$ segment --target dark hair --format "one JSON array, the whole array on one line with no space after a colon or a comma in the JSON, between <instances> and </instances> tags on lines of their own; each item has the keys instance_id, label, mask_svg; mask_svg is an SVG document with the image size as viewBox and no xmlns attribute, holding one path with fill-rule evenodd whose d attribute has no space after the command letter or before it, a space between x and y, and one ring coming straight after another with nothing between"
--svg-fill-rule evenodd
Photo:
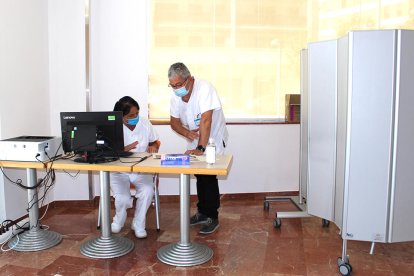
<instances>
[{"instance_id":1,"label":"dark hair","mask_svg":"<svg viewBox=\"0 0 414 276\"><path fill-rule=\"evenodd\" d=\"M130 112L131 108L135 106L139 111L140 108L138 102L133 99L133 98L129 96L125 96L123 97L115 103L114 110L115 111L121 111L123 112L123 116L127 115Z\"/></svg>"}]
</instances>

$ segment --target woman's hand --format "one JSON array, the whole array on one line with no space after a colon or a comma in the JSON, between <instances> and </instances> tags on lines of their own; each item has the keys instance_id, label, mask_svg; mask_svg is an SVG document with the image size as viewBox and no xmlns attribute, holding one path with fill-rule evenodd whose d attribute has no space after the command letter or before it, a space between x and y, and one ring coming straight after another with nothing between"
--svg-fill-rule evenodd
<instances>
[{"instance_id":1,"label":"woman's hand","mask_svg":"<svg viewBox=\"0 0 414 276\"><path fill-rule=\"evenodd\" d=\"M134 142L124 147L124 151L132 151L130 150L135 149L139 142L137 141Z\"/></svg>"}]
</instances>

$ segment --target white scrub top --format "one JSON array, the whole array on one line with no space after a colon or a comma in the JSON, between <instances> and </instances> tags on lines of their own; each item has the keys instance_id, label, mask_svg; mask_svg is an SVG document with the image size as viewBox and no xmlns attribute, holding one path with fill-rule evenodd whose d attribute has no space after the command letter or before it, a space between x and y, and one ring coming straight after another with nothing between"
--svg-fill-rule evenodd
<instances>
[{"instance_id":1,"label":"white scrub top","mask_svg":"<svg viewBox=\"0 0 414 276\"><path fill-rule=\"evenodd\" d=\"M210 134L210 138L214 138L217 154L224 154L224 147L223 142L227 145L228 135L228 131L226 125L225 119L220 100L216 90L208 81L199 79L194 79L194 83L191 96L187 104L181 98L172 93L170 105L170 114L172 117L179 118L184 126L190 130L198 129L201 121L201 114L209 110L213 110L211 131ZM195 149L198 144L198 140L189 141L186 149Z\"/></svg>"},{"instance_id":2,"label":"white scrub top","mask_svg":"<svg viewBox=\"0 0 414 276\"><path fill-rule=\"evenodd\" d=\"M123 125L124 141L125 146L130 144L138 140L138 145L130 151L135 152L147 152L148 144L155 141L159 139L159 137L153 126L148 119L140 116L139 121L132 132L127 126Z\"/></svg>"}]
</instances>

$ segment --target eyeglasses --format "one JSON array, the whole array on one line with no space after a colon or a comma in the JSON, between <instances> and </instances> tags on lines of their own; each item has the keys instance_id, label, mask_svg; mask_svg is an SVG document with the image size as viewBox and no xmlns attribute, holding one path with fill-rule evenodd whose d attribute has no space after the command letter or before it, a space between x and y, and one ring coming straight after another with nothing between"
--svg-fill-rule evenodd
<instances>
[{"instance_id":1,"label":"eyeglasses","mask_svg":"<svg viewBox=\"0 0 414 276\"><path fill-rule=\"evenodd\" d=\"M174 89L177 89L182 87L185 86L188 80L188 77L184 82L180 83L178 83L174 85L170 83L169 85L168 83L168 86Z\"/></svg>"}]
</instances>

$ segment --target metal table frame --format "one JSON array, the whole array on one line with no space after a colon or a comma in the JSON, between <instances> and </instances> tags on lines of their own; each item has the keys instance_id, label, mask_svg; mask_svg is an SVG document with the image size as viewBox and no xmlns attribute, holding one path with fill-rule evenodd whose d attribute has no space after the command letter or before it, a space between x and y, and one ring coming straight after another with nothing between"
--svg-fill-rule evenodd
<instances>
[{"instance_id":1,"label":"metal table frame","mask_svg":"<svg viewBox=\"0 0 414 276\"><path fill-rule=\"evenodd\" d=\"M134 249L134 242L127 238L119 236L113 236L111 232L110 203L110 173L106 171L100 171L100 188L101 194L100 198L101 214L101 236L92 240L88 241L81 246L80 251L83 255L94 258L112 258L122 256L130 252Z\"/></svg>"},{"instance_id":2,"label":"metal table frame","mask_svg":"<svg viewBox=\"0 0 414 276\"><path fill-rule=\"evenodd\" d=\"M134 166L125 165L118 161L104 164L89 164L75 163L70 160L57 160L45 166L55 169L93 171L100 171L100 187L101 195L100 199L101 213L101 233L100 237L88 241L82 245L80 250L83 255L94 258L112 258L124 255L133 250L134 242L126 238L112 235L110 225L110 172L172 173L180 175L180 241L164 246L158 250L157 255L160 261L170 265L181 266L193 266L208 262L213 256L213 250L207 246L190 241L190 174L227 175L232 161L232 155L219 156L214 165L208 165L204 162L197 162L188 166L161 166L159 160L150 158ZM13 249L18 250L18 244L23 244L22 240L29 245L29 251L42 250L58 244L62 238L60 234L42 229L38 226L38 205L34 204L29 213L31 231L19 237L20 241ZM31 168L23 162L5 162L1 161L0 165L8 167L26 168L30 185L34 186L36 182L36 168L45 168L37 164ZM28 190L28 197L29 203L33 198L37 203L37 190ZM10 167L7 163L14 163Z\"/></svg>"},{"instance_id":3,"label":"metal table frame","mask_svg":"<svg viewBox=\"0 0 414 276\"><path fill-rule=\"evenodd\" d=\"M29 210L28 214L29 218L29 230L12 238L8 243L9 248L16 251L38 251L50 248L60 243L63 237L59 233L44 229L41 228L39 222L39 216L38 193L37 189L27 189ZM29 162L7 161L0 161L0 165L3 167L12 168L25 168L27 177L27 187L36 187L37 173L36 169L41 168L45 168L45 164L38 162Z\"/></svg>"},{"instance_id":4,"label":"metal table frame","mask_svg":"<svg viewBox=\"0 0 414 276\"><path fill-rule=\"evenodd\" d=\"M219 155L214 165L208 165L204 162L193 162L188 166L161 166L159 159L148 158L143 162L132 167L132 172L161 173L176 174L180 175L179 185L180 189L180 241L166 245L160 248L157 253L158 259L162 262L170 265L183 267L186 266L193 266L205 263L213 257L213 250L206 245L196 243L190 241L190 175L193 174L220 175L227 176L232 160L232 155Z\"/></svg>"},{"instance_id":5,"label":"metal table frame","mask_svg":"<svg viewBox=\"0 0 414 276\"><path fill-rule=\"evenodd\" d=\"M193 266L205 263L213 257L213 250L207 246L190 241L189 221L190 219L190 175L186 174L181 174L180 177L180 242L174 243L164 246L158 250L157 255L158 259L166 264L178 266Z\"/></svg>"},{"instance_id":6,"label":"metal table frame","mask_svg":"<svg viewBox=\"0 0 414 276\"><path fill-rule=\"evenodd\" d=\"M81 245L80 253L88 257L102 259L119 257L127 254L134 249L134 242L128 238L112 235L111 230L111 215L110 192L110 172L118 171L125 172L131 172L131 166L123 164L118 161L107 163L98 164L76 163L71 160L56 160L52 165L54 169L76 170L89 171L99 171L100 175L100 190L101 194L100 198L101 214L101 235L94 239L88 241Z\"/></svg>"}]
</instances>

